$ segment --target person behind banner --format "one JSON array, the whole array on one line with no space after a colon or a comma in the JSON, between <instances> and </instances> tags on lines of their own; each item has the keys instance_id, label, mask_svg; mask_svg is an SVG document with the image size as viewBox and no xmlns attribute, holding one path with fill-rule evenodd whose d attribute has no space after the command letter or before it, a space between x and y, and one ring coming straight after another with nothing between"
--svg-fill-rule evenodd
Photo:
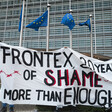
<instances>
[{"instance_id":1,"label":"person behind banner","mask_svg":"<svg viewBox=\"0 0 112 112\"><path fill-rule=\"evenodd\" d=\"M1 107L0 112L7 112L7 103L2 103L2 109ZM14 105L9 104L9 112L14 112Z\"/></svg>"}]
</instances>

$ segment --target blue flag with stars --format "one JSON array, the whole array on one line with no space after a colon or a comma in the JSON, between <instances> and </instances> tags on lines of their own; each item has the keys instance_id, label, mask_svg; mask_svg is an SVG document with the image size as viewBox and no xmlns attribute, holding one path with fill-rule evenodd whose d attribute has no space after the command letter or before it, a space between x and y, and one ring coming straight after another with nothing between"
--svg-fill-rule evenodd
<instances>
[{"instance_id":1,"label":"blue flag with stars","mask_svg":"<svg viewBox=\"0 0 112 112\"><path fill-rule=\"evenodd\" d=\"M21 25L22 17L23 6L22 6L20 15L19 26L18 30L20 33L21 29Z\"/></svg>"},{"instance_id":2,"label":"blue flag with stars","mask_svg":"<svg viewBox=\"0 0 112 112\"><path fill-rule=\"evenodd\" d=\"M46 11L43 15L38 18L26 26L26 28L31 28L36 30L37 32L40 26L41 27L46 27L47 25L48 11Z\"/></svg>"},{"instance_id":3,"label":"blue flag with stars","mask_svg":"<svg viewBox=\"0 0 112 112\"><path fill-rule=\"evenodd\" d=\"M62 19L61 24L63 24L69 27L70 31L71 30L74 28L75 24L73 17L70 13L67 13L67 15L66 13Z\"/></svg>"},{"instance_id":4,"label":"blue flag with stars","mask_svg":"<svg viewBox=\"0 0 112 112\"><path fill-rule=\"evenodd\" d=\"M83 26L84 25L88 26L90 31L91 31L91 27L90 20L89 18L86 22L80 23L79 22L79 26Z\"/></svg>"}]
</instances>

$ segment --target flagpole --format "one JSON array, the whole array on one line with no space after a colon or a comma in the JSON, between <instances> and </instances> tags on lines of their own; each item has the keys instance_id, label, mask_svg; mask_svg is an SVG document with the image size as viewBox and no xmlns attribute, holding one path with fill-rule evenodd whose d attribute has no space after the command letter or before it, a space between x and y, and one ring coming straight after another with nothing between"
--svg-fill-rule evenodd
<instances>
[{"instance_id":1,"label":"flagpole","mask_svg":"<svg viewBox=\"0 0 112 112\"><path fill-rule=\"evenodd\" d=\"M24 10L25 4L25 0L23 0L23 4L22 17L21 25L20 36L20 41L19 46L22 46L22 41L23 31L23 27L24 15Z\"/></svg>"},{"instance_id":2,"label":"flagpole","mask_svg":"<svg viewBox=\"0 0 112 112\"><path fill-rule=\"evenodd\" d=\"M91 45L91 56L93 59L93 45L92 32L92 14L90 14L89 17L90 17L90 21L91 29L90 33Z\"/></svg>"},{"instance_id":3,"label":"flagpole","mask_svg":"<svg viewBox=\"0 0 112 112\"><path fill-rule=\"evenodd\" d=\"M70 34L70 47L72 50L72 30L69 30ZM72 8L71 10L70 8L70 14L74 13L73 12Z\"/></svg>"},{"instance_id":4,"label":"flagpole","mask_svg":"<svg viewBox=\"0 0 112 112\"><path fill-rule=\"evenodd\" d=\"M46 51L49 51L49 29L50 17L50 6L52 5L48 4L47 6L48 14L47 27L47 40L46 47Z\"/></svg>"},{"instance_id":5,"label":"flagpole","mask_svg":"<svg viewBox=\"0 0 112 112\"><path fill-rule=\"evenodd\" d=\"M95 44L95 55L97 53L96 46L96 26L95 13L95 0L93 0L93 4L94 14L94 32Z\"/></svg>"}]
</instances>

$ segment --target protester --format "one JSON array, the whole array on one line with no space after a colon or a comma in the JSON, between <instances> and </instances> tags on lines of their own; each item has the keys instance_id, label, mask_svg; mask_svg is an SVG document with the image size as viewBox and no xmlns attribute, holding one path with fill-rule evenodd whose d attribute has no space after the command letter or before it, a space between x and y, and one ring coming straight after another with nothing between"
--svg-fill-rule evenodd
<instances>
[{"instance_id":1,"label":"protester","mask_svg":"<svg viewBox=\"0 0 112 112\"><path fill-rule=\"evenodd\" d=\"M2 103L2 107L0 111L1 112L7 112L7 104L6 103ZM9 112L14 112L14 105L10 105L9 103Z\"/></svg>"}]
</instances>

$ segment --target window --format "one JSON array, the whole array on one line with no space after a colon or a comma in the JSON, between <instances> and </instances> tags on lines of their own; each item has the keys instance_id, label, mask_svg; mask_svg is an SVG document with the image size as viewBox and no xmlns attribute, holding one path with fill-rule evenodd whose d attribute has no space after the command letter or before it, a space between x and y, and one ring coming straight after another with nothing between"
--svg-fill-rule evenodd
<instances>
[{"instance_id":1,"label":"window","mask_svg":"<svg viewBox=\"0 0 112 112\"><path fill-rule=\"evenodd\" d=\"M95 2L95 7L102 7L102 2Z\"/></svg>"},{"instance_id":2,"label":"window","mask_svg":"<svg viewBox=\"0 0 112 112\"><path fill-rule=\"evenodd\" d=\"M13 26L17 25L18 27L19 21L18 20L15 20L11 21L11 23L12 27Z\"/></svg>"},{"instance_id":3,"label":"window","mask_svg":"<svg viewBox=\"0 0 112 112\"><path fill-rule=\"evenodd\" d=\"M0 32L0 37L4 37L4 33L2 32ZM0 38L0 40L1 40L1 39Z\"/></svg>"},{"instance_id":4,"label":"window","mask_svg":"<svg viewBox=\"0 0 112 112\"><path fill-rule=\"evenodd\" d=\"M10 36L10 32L5 32L5 38L9 38Z\"/></svg>"},{"instance_id":5,"label":"window","mask_svg":"<svg viewBox=\"0 0 112 112\"><path fill-rule=\"evenodd\" d=\"M6 10L2 10L0 14L0 17L6 16Z\"/></svg>"},{"instance_id":6,"label":"window","mask_svg":"<svg viewBox=\"0 0 112 112\"><path fill-rule=\"evenodd\" d=\"M8 1L8 5L13 5L13 1Z\"/></svg>"},{"instance_id":7,"label":"window","mask_svg":"<svg viewBox=\"0 0 112 112\"><path fill-rule=\"evenodd\" d=\"M46 34L46 30L45 29L41 29L40 34L41 35L45 36Z\"/></svg>"},{"instance_id":8,"label":"window","mask_svg":"<svg viewBox=\"0 0 112 112\"><path fill-rule=\"evenodd\" d=\"M35 13L40 12L40 8L35 8L34 10L33 8L33 13Z\"/></svg>"},{"instance_id":9,"label":"window","mask_svg":"<svg viewBox=\"0 0 112 112\"><path fill-rule=\"evenodd\" d=\"M12 10L8 10L7 15L10 16L12 15Z\"/></svg>"},{"instance_id":10,"label":"window","mask_svg":"<svg viewBox=\"0 0 112 112\"><path fill-rule=\"evenodd\" d=\"M85 8L85 4L79 4L79 8Z\"/></svg>"},{"instance_id":11,"label":"window","mask_svg":"<svg viewBox=\"0 0 112 112\"><path fill-rule=\"evenodd\" d=\"M111 6L110 3L110 1L103 1L103 6Z\"/></svg>"},{"instance_id":12,"label":"window","mask_svg":"<svg viewBox=\"0 0 112 112\"><path fill-rule=\"evenodd\" d=\"M69 5L64 5L63 8L63 10L69 10Z\"/></svg>"},{"instance_id":13,"label":"window","mask_svg":"<svg viewBox=\"0 0 112 112\"><path fill-rule=\"evenodd\" d=\"M2 25L2 28L5 24L5 22L4 21L0 21L0 28Z\"/></svg>"},{"instance_id":14,"label":"window","mask_svg":"<svg viewBox=\"0 0 112 112\"><path fill-rule=\"evenodd\" d=\"M104 12L103 18L106 19L111 19L112 16L110 15L112 15L111 12L111 11L106 12L108 11Z\"/></svg>"},{"instance_id":15,"label":"window","mask_svg":"<svg viewBox=\"0 0 112 112\"><path fill-rule=\"evenodd\" d=\"M55 6L52 6L50 9L50 11L55 11Z\"/></svg>"},{"instance_id":16,"label":"window","mask_svg":"<svg viewBox=\"0 0 112 112\"><path fill-rule=\"evenodd\" d=\"M77 4L72 4L71 8L73 9L77 9Z\"/></svg>"},{"instance_id":17,"label":"window","mask_svg":"<svg viewBox=\"0 0 112 112\"><path fill-rule=\"evenodd\" d=\"M14 3L15 4L19 4L20 2L20 0L15 0Z\"/></svg>"},{"instance_id":18,"label":"window","mask_svg":"<svg viewBox=\"0 0 112 112\"><path fill-rule=\"evenodd\" d=\"M7 5L7 4L6 0L5 2L1 2L1 4L2 6Z\"/></svg>"},{"instance_id":19,"label":"window","mask_svg":"<svg viewBox=\"0 0 112 112\"><path fill-rule=\"evenodd\" d=\"M93 7L93 3L87 3L87 8L92 8Z\"/></svg>"},{"instance_id":20,"label":"window","mask_svg":"<svg viewBox=\"0 0 112 112\"><path fill-rule=\"evenodd\" d=\"M28 13L32 13L33 11L33 10L29 8L27 12Z\"/></svg>"},{"instance_id":21,"label":"window","mask_svg":"<svg viewBox=\"0 0 112 112\"><path fill-rule=\"evenodd\" d=\"M63 34L68 34L69 32L70 31L66 28L63 29Z\"/></svg>"},{"instance_id":22,"label":"window","mask_svg":"<svg viewBox=\"0 0 112 112\"><path fill-rule=\"evenodd\" d=\"M103 26L96 26L96 32L103 32Z\"/></svg>"},{"instance_id":23,"label":"window","mask_svg":"<svg viewBox=\"0 0 112 112\"><path fill-rule=\"evenodd\" d=\"M102 18L102 13L100 12L98 13L96 13L95 18L96 16L96 20L101 20Z\"/></svg>"},{"instance_id":24,"label":"window","mask_svg":"<svg viewBox=\"0 0 112 112\"><path fill-rule=\"evenodd\" d=\"M19 15L20 14L19 10L13 10L13 15Z\"/></svg>"},{"instance_id":25,"label":"window","mask_svg":"<svg viewBox=\"0 0 112 112\"><path fill-rule=\"evenodd\" d=\"M56 6L56 11L58 11L62 10L62 6Z\"/></svg>"},{"instance_id":26,"label":"window","mask_svg":"<svg viewBox=\"0 0 112 112\"><path fill-rule=\"evenodd\" d=\"M40 11L45 12L47 9L47 7L42 7L42 10Z\"/></svg>"},{"instance_id":27,"label":"window","mask_svg":"<svg viewBox=\"0 0 112 112\"><path fill-rule=\"evenodd\" d=\"M11 21L7 21L6 24L6 26L11 26Z\"/></svg>"},{"instance_id":28,"label":"window","mask_svg":"<svg viewBox=\"0 0 112 112\"><path fill-rule=\"evenodd\" d=\"M104 27L104 31L107 32L112 32L112 23L110 24L106 24Z\"/></svg>"}]
</instances>

